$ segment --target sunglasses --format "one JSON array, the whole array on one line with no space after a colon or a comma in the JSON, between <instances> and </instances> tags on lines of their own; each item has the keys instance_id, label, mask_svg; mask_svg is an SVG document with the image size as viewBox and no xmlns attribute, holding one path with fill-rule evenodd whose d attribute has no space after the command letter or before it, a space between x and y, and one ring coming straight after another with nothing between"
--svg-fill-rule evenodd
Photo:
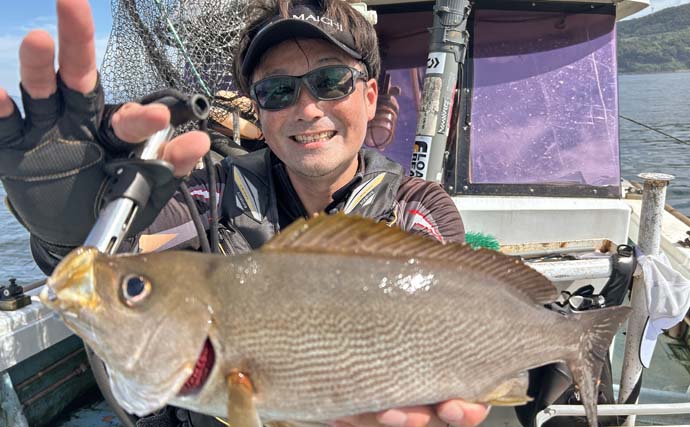
<instances>
[{"instance_id":1,"label":"sunglasses","mask_svg":"<svg viewBox=\"0 0 690 427\"><path fill-rule=\"evenodd\" d=\"M250 89L251 96L258 104L260 108L267 110L278 110L286 108L294 104L299 96L301 87L303 83L315 99L327 101L341 99L351 94L355 88L356 79L368 80L367 73L345 65L332 65L318 68L300 76L279 75L267 77L253 84Z\"/></svg>"}]
</instances>

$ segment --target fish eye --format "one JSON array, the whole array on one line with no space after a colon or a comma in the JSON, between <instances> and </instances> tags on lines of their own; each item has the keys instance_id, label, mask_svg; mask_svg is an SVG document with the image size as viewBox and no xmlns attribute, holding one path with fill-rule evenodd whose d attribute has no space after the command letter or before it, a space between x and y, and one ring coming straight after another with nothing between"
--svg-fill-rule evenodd
<instances>
[{"instance_id":1,"label":"fish eye","mask_svg":"<svg viewBox=\"0 0 690 427\"><path fill-rule=\"evenodd\" d=\"M146 277L138 275L128 275L123 278L122 283L122 295L126 304L130 306L136 305L146 299L151 292L151 282Z\"/></svg>"}]
</instances>

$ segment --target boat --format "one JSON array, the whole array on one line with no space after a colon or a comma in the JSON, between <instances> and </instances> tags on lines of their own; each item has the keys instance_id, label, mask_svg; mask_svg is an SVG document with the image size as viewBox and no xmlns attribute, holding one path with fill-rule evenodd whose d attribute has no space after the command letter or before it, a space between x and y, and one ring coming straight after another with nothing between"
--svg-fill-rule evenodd
<instances>
[{"instance_id":1,"label":"boat","mask_svg":"<svg viewBox=\"0 0 690 427\"><path fill-rule=\"evenodd\" d=\"M500 242L502 251L522 256L553 280L560 290L571 291L589 283L600 290L612 273L607 258L567 260L572 254L602 253L602 242L611 242L613 248L630 242L644 245L637 231L661 226L656 244L669 258L674 268L688 278L687 218L673 209L660 211L654 225L644 224L651 212L642 210L642 186L621 179L618 152L618 116L615 23L649 5L643 2L539 2L474 1L467 25L470 40L467 58L458 75L459 96L454 98L454 119L436 155L447 161L434 169L432 140L427 135L420 136L421 122L414 122L405 137L399 136L391 145L407 143L412 149L383 148L403 164L411 151L412 173L441 182L454 199L468 231L490 234ZM661 376L647 376L667 383L643 382L642 401L671 404L668 408L651 405L600 405L600 413L614 415L688 413L686 394L658 392L678 380L687 390L687 374L664 377L663 365L651 365ZM616 369L629 364L617 379L642 368L633 363L635 352L622 348L620 339L613 355ZM518 425L512 411L495 407L485 425ZM419 34L430 18L416 17L417 28L395 16L395 6L391 6L391 21L399 24L407 34ZM394 91L405 93L404 71L392 70L384 88L402 86ZM574 415L573 409L553 406L538 415L539 424L556 415ZM442 76L435 51L427 55L426 76ZM387 19L385 2L380 2L379 19L385 41ZM673 178L647 174L644 186ZM412 40L391 36L403 46L419 46ZM432 80L420 80L413 87L426 87ZM680 415L674 419L688 424L690 417ZM630 393L631 383L621 385L623 393ZM628 336L641 333L635 330L630 323ZM627 422L633 426L636 417L630 416ZM396 132L407 131L397 123ZM403 102L398 102L400 111L406 108Z\"/></svg>"},{"instance_id":2,"label":"boat","mask_svg":"<svg viewBox=\"0 0 690 427\"><path fill-rule=\"evenodd\" d=\"M384 52L379 110L366 143L407 167L411 174L439 182L449 192L461 213L467 230L496 239L501 251L519 256L553 280L566 293L591 284L597 293L610 280L620 245L641 245L639 230L661 229L657 245L683 277L690 278L689 222L685 215L652 203L650 194L662 194L665 183L642 195L646 184L670 181L671 177L645 175L638 184L620 178L615 23L649 6L648 0L619 0L573 1L549 0L405 1L369 0L358 7L375 21ZM241 2L226 0L220 6L199 0L198 4L207 7L184 9L185 2L173 2L170 8L139 9L132 0L114 0L115 22L102 74L112 102L141 97L143 90L171 85L185 91L213 95L229 89L223 54L237 33L234 20L213 21L219 10L234 11ZM64 341L71 334L37 302L10 315L11 323L0 331L3 347L13 349L12 357L3 355L0 373ZM649 368L662 373L658 383L643 383L640 403L600 405L600 413L623 415L681 414L671 422L690 425L690 395L665 391L659 381L681 382L689 378L687 372L667 374L668 359ZM484 426L519 426L513 409L494 408ZM537 426L555 416L583 414L579 405L551 405L539 413ZM620 382L622 366L634 358L626 353L622 335L613 348L614 379ZM135 422L110 401L125 427ZM662 352L678 341L662 338L656 352ZM652 225L646 224L651 211L659 213ZM235 131L235 142L242 146L241 134ZM619 394L628 386L614 384ZM201 37L213 33L211 42ZM143 19L146 12L157 19ZM626 375L640 367L626 368ZM451 23L444 31L440 23ZM11 394L11 383L3 391ZM239 112L232 116L239 123Z\"/></svg>"}]
</instances>

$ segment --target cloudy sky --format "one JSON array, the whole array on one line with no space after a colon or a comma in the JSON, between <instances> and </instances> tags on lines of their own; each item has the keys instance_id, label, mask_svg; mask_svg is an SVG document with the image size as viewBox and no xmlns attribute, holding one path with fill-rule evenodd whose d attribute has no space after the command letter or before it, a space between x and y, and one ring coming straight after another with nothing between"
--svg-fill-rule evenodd
<instances>
[{"instance_id":1,"label":"cloudy sky","mask_svg":"<svg viewBox=\"0 0 690 427\"><path fill-rule=\"evenodd\" d=\"M5 0L1 6L0 21L0 86L4 88L12 95L18 95L18 48L24 34L31 29L42 28L55 35L57 28L55 5L53 0ZM100 63L104 53L112 23L110 5L110 0L91 0L91 5L96 25L97 51L98 63ZM690 2L690 0L651 0L651 7L633 16L635 18L665 8Z\"/></svg>"}]
</instances>

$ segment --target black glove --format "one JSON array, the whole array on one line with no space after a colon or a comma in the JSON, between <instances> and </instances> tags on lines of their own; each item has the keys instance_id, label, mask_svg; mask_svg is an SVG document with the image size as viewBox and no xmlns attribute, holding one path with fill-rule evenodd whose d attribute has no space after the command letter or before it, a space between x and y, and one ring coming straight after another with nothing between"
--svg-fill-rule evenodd
<instances>
[{"instance_id":1,"label":"black glove","mask_svg":"<svg viewBox=\"0 0 690 427\"><path fill-rule=\"evenodd\" d=\"M8 204L14 215L47 250L60 255L83 243L96 219L103 197L107 192L110 179L103 166L112 159L125 156L132 145L117 139L109 125L111 115L117 110L117 106L105 107L103 92L100 81L92 92L85 95L68 88L59 78L57 92L47 99L34 100L22 89L22 98L25 110L25 119L21 117L16 106L13 114L9 118L0 119L0 175L8 197ZM167 185L165 195L156 194L157 208L164 204L174 192L176 185ZM147 217L155 218L155 213Z\"/></svg>"},{"instance_id":2,"label":"black glove","mask_svg":"<svg viewBox=\"0 0 690 427\"><path fill-rule=\"evenodd\" d=\"M58 80L58 91L47 99L34 100L22 89L22 98L25 111L25 120L21 117L15 104L15 112L8 118L0 119L0 176L8 196L10 207L21 223L37 238L55 247L75 247L83 242L96 218L95 201L107 177L102 169L106 157L104 148L96 142L104 113L104 98L100 83L92 93L83 95L66 87L62 82Z\"/></svg>"}]
</instances>

